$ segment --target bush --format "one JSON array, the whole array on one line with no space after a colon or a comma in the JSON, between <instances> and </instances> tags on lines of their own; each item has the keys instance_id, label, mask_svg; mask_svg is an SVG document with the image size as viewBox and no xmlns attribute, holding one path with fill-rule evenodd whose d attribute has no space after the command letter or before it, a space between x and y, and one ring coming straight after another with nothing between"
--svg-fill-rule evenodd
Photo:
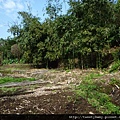
<instances>
[{"instance_id":1,"label":"bush","mask_svg":"<svg viewBox=\"0 0 120 120\"><path fill-rule=\"evenodd\" d=\"M2 61L2 64L7 64L18 63L18 59L6 59Z\"/></svg>"}]
</instances>

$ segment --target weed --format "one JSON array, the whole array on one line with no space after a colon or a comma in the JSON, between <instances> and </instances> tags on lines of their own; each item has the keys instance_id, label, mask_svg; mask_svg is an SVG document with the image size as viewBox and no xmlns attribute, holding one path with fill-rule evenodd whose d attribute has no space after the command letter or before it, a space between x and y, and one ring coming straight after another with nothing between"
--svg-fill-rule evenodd
<instances>
[{"instance_id":1,"label":"weed","mask_svg":"<svg viewBox=\"0 0 120 120\"><path fill-rule=\"evenodd\" d=\"M0 84L11 82L21 82L26 80L33 81L36 79L34 78L19 78L7 77L1 77L0 80Z\"/></svg>"},{"instance_id":2,"label":"weed","mask_svg":"<svg viewBox=\"0 0 120 120\"><path fill-rule=\"evenodd\" d=\"M2 87L1 89L0 87L0 90L4 93L8 92L12 92L12 93L16 91L18 89L13 87L11 88Z\"/></svg>"},{"instance_id":3,"label":"weed","mask_svg":"<svg viewBox=\"0 0 120 120\"><path fill-rule=\"evenodd\" d=\"M67 98L68 102L69 102L73 101L73 97L71 96L67 96Z\"/></svg>"},{"instance_id":4,"label":"weed","mask_svg":"<svg viewBox=\"0 0 120 120\"><path fill-rule=\"evenodd\" d=\"M104 114L112 114L110 113L119 114L120 112L120 107L117 106L112 103L111 100L110 96L103 92L103 90L100 90L105 88L102 86L98 86L98 80L97 82L93 80L93 79L102 75L98 74L95 74L91 73L93 74L88 75L77 88L76 91L77 96L79 96L83 97L83 98L88 100L88 102L100 112ZM111 82L115 83L117 82L113 79L113 81Z\"/></svg>"},{"instance_id":5,"label":"weed","mask_svg":"<svg viewBox=\"0 0 120 120\"><path fill-rule=\"evenodd\" d=\"M11 70L0 70L0 73L5 74L11 74L12 73Z\"/></svg>"},{"instance_id":6,"label":"weed","mask_svg":"<svg viewBox=\"0 0 120 120\"><path fill-rule=\"evenodd\" d=\"M100 73L92 73L88 75L85 79L89 79L87 80L97 78L103 75L99 74Z\"/></svg>"},{"instance_id":7,"label":"weed","mask_svg":"<svg viewBox=\"0 0 120 120\"><path fill-rule=\"evenodd\" d=\"M30 85L29 88L30 90L34 90L34 89L38 88L38 85Z\"/></svg>"},{"instance_id":8,"label":"weed","mask_svg":"<svg viewBox=\"0 0 120 120\"><path fill-rule=\"evenodd\" d=\"M18 59L6 59L2 61L2 64L9 64L16 63L17 64L18 63Z\"/></svg>"},{"instance_id":9,"label":"weed","mask_svg":"<svg viewBox=\"0 0 120 120\"><path fill-rule=\"evenodd\" d=\"M51 84L47 84L46 87L52 87L54 85Z\"/></svg>"},{"instance_id":10,"label":"weed","mask_svg":"<svg viewBox=\"0 0 120 120\"><path fill-rule=\"evenodd\" d=\"M114 79L116 78L111 78L110 80L110 84L113 85L118 84L116 85L120 86L120 80Z\"/></svg>"},{"instance_id":11,"label":"weed","mask_svg":"<svg viewBox=\"0 0 120 120\"><path fill-rule=\"evenodd\" d=\"M70 69L69 69L64 70L68 73L69 71L70 73Z\"/></svg>"},{"instance_id":12,"label":"weed","mask_svg":"<svg viewBox=\"0 0 120 120\"><path fill-rule=\"evenodd\" d=\"M105 83L105 80L101 80L102 83Z\"/></svg>"},{"instance_id":13,"label":"weed","mask_svg":"<svg viewBox=\"0 0 120 120\"><path fill-rule=\"evenodd\" d=\"M117 61L112 64L110 71L109 69L110 74L112 72L114 72L120 69L120 60Z\"/></svg>"}]
</instances>

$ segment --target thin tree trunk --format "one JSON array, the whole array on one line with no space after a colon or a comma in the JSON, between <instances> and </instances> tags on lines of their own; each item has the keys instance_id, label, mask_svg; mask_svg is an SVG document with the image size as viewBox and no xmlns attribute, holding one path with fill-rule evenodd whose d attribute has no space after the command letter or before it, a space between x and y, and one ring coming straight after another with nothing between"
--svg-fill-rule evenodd
<instances>
[{"instance_id":1,"label":"thin tree trunk","mask_svg":"<svg viewBox=\"0 0 120 120\"><path fill-rule=\"evenodd\" d=\"M83 55L81 53L81 64L82 70L84 68L83 61Z\"/></svg>"}]
</instances>

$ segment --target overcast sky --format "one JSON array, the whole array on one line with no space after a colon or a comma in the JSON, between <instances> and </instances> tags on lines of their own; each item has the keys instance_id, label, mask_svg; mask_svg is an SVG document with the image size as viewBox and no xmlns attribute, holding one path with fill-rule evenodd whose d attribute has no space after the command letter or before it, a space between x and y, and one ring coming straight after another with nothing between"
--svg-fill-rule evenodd
<instances>
[{"instance_id":1,"label":"overcast sky","mask_svg":"<svg viewBox=\"0 0 120 120\"><path fill-rule=\"evenodd\" d=\"M42 21L44 20L46 16L43 16L43 15L45 12L44 8L45 9L46 0L0 0L0 38L4 38L4 39L8 37L9 36L11 36L11 34L7 32L8 29L10 25L15 24L13 23L18 21L17 16L18 18L18 13L16 12L21 11L28 11L28 7L29 5L32 9L33 16L34 15L38 16L37 15L41 18L41 22ZM64 14L67 10L68 6L69 5L65 4L63 6L63 12ZM61 0L62 3L63 0Z\"/></svg>"}]
</instances>

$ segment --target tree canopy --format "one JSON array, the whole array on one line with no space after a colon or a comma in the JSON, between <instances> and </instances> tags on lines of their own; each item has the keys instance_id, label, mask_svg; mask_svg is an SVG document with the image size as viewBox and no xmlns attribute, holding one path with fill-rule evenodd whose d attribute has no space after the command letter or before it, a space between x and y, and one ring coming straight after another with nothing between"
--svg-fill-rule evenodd
<instances>
[{"instance_id":1,"label":"tree canopy","mask_svg":"<svg viewBox=\"0 0 120 120\"><path fill-rule=\"evenodd\" d=\"M107 67L111 62L120 58L120 13L120 0L116 1L111 0L69 0L68 5L69 3L69 9L66 14L62 15L62 3L60 3L60 0L48 0L48 3L46 7L46 14L48 14L48 18L45 19L44 22L40 22L39 17L33 16L31 12L20 11L18 14L22 19L20 25L12 25L8 31L15 36L9 40L4 41L1 38L0 43L0 51L3 51L4 55L4 58L10 57L13 58L10 52L11 46L15 44L19 45L21 52L21 58L25 63L42 64L46 67L64 67L71 68L78 67L82 68L95 67L101 68L102 67ZM5 51L9 51L8 53Z\"/></svg>"}]
</instances>

